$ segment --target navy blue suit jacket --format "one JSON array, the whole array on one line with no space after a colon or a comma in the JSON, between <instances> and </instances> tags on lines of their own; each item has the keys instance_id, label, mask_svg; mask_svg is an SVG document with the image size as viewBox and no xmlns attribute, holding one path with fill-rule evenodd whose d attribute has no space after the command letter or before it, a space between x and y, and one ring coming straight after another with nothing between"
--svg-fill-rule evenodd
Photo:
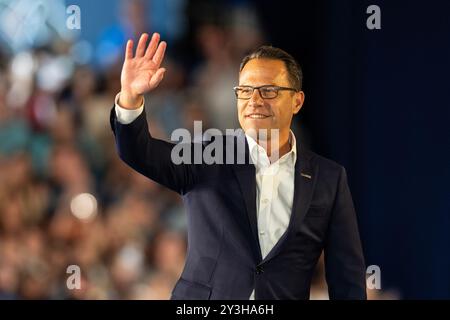
<instances>
[{"instance_id":1,"label":"navy blue suit jacket","mask_svg":"<svg viewBox=\"0 0 450 320\"><path fill-rule=\"evenodd\" d=\"M151 138L144 112L132 123L126 125L118 123L113 107L110 118L120 158L131 167L151 179L179 193L182 197L187 212L188 234L188 250L184 270L172 293L172 299L247 299L255 288L255 299L309 299L311 278L319 257L324 249L326 277L330 299L366 299L365 267L355 211L347 182L345 168L298 145L295 169L295 186L291 218L287 230L267 256L262 260L257 231L255 166L247 161L246 164L185 164L175 165L171 160L171 151L175 144ZM244 156L248 159L248 144Z\"/></svg>"}]
</instances>

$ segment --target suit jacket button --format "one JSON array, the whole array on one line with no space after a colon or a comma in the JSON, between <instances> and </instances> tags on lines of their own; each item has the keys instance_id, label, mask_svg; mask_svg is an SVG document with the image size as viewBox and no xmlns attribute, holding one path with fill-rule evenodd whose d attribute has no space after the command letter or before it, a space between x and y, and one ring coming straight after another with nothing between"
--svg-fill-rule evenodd
<instances>
[{"instance_id":1,"label":"suit jacket button","mask_svg":"<svg viewBox=\"0 0 450 320\"><path fill-rule=\"evenodd\" d=\"M263 267L261 266L257 266L255 271L256 275L257 273L258 275L263 273L264 271Z\"/></svg>"}]
</instances>

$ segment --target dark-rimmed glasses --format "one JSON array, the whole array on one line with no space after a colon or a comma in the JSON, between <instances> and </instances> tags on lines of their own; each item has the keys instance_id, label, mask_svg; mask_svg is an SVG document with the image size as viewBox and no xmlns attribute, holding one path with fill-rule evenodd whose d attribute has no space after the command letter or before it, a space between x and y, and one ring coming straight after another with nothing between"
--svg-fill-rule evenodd
<instances>
[{"instance_id":1,"label":"dark-rimmed glasses","mask_svg":"<svg viewBox=\"0 0 450 320\"><path fill-rule=\"evenodd\" d=\"M294 91L297 92L297 90L293 88L279 86L269 85L265 85L256 87L250 86L237 86L233 88L237 99L250 99L253 94L255 89L259 91L260 96L264 99L275 99L278 95L279 91L284 90Z\"/></svg>"}]
</instances>

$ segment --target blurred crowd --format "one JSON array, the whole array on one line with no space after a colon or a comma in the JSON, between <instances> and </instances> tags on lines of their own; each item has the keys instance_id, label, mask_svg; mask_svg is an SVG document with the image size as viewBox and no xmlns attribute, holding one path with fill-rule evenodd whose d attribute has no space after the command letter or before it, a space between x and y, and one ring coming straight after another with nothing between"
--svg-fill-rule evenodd
<instances>
[{"instance_id":1,"label":"blurred crowd","mask_svg":"<svg viewBox=\"0 0 450 320\"><path fill-rule=\"evenodd\" d=\"M46 50L26 53L27 57L19 56L11 58L1 71L0 103L0 298L25 298L30 299L53 298L133 299L144 298L152 299L167 298L183 266L186 245L183 213L179 198L128 168L118 159L108 121L114 95L119 89L119 69L105 76L104 89L97 90L98 76L88 66L75 66L69 81L56 91L41 87L36 77L45 64L44 54L49 61L58 58L55 53ZM21 86L24 92L14 92L14 76L16 59L31 59L34 73L27 74L31 79L29 96L25 99L18 97L26 92L26 85ZM70 264L80 266L82 278L81 290L66 290L67 268Z\"/></svg>"},{"instance_id":2,"label":"blurred crowd","mask_svg":"<svg viewBox=\"0 0 450 320\"><path fill-rule=\"evenodd\" d=\"M184 212L179 196L156 184L129 168L118 158L109 124L109 115L115 96L120 90L120 76L123 54L105 58L106 62L81 64L73 55L72 44L56 37L48 44L12 53L2 47L0 70L0 299L168 299L184 265L187 242ZM203 120L203 127L236 128L235 100L232 88L236 83L239 60L245 51L261 43L260 33L253 24L236 25L255 18L242 18L248 11L236 7L232 14L211 16L203 21L197 19L194 30L170 45L163 65L168 69L162 85L147 100L147 114L153 136L168 140L172 131L178 127L192 128L194 120ZM115 29L124 35L120 48L121 53L127 37L138 37L140 33L158 31L148 30L143 1L128 1ZM68 266L78 266L81 273L81 289L68 289L68 279L72 275ZM248 28L246 46L242 45L244 39L236 39L237 28ZM196 51L188 56L184 55L185 41L192 41ZM105 32L98 47L109 41L110 33Z\"/></svg>"},{"instance_id":3,"label":"blurred crowd","mask_svg":"<svg viewBox=\"0 0 450 320\"><path fill-rule=\"evenodd\" d=\"M0 80L0 299L168 299L184 265L187 242L184 210L179 196L144 177L128 167L118 158L109 124L109 115L115 96L120 90L120 75L123 56L117 55L101 65L81 64L71 54L71 43L55 37L49 44L14 53L1 49ZM193 130L193 120L203 120L203 128L213 127L221 129L238 127L235 98L232 88L237 82L239 62L246 52L265 42L256 17L248 7L235 6L224 10L209 8L191 8L194 13L200 10L212 10L216 13L201 18L189 17L194 22L184 36L170 43L164 65L167 70L164 80L155 92L147 98L147 116L153 136L168 140L173 129L183 127ZM120 19L119 27L124 35L137 38L142 31L153 33L147 27L142 1L129 1L126 16ZM323 280L323 263L321 259L312 292L312 299L327 299L326 286ZM69 290L67 281L71 274L67 268L73 265L79 266L81 273L81 289ZM121 53L125 42L125 36L120 44ZM201 7L207 2L198 2Z\"/></svg>"}]
</instances>

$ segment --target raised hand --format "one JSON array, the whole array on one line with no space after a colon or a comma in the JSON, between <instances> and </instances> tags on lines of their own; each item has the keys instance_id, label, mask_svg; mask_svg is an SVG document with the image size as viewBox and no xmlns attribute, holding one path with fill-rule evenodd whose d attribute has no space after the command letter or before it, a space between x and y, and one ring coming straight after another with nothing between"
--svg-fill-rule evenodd
<instances>
[{"instance_id":1,"label":"raised hand","mask_svg":"<svg viewBox=\"0 0 450 320\"><path fill-rule=\"evenodd\" d=\"M150 35L143 33L139 40L134 57L133 56L133 41L129 39L126 46L125 59L121 75L121 90L119 103L121 107L129 109L136 109L140 107L142 103L142 98L144 94L156 88L162 80L166 69L160 67L165 51L167 44L163 41L160 42L160 36L157 32L153 34L149 44L145 46Z\"/></svg>"}]
</instances>

